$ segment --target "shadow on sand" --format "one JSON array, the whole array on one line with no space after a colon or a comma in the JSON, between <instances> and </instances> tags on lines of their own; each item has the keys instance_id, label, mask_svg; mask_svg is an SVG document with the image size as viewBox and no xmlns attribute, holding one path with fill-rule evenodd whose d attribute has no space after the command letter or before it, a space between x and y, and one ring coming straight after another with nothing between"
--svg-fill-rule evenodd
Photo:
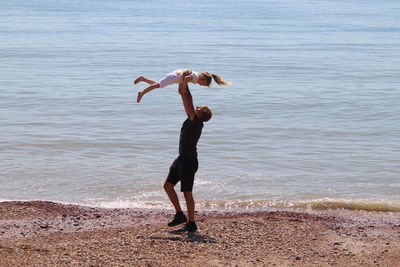
<instances>
[{"instance_id":1,"label":"shadow on sand","mask_svg":"<svg viewBox=\"0 0 400 267\"><path fill-rule=\"evenodd\" d=\"M175 241L185 242L196 243L217 243L217 241L215 238L207 236L208 235L202 235L198 233L194 233L182 232L178 230L174 230L176 231L170 231L169 234L172 234L177 236L169 236L165 237L157 236L152 236L144 237L146 236L141 236L142 239L158 240Z\"/></svg>"}]
</instances>

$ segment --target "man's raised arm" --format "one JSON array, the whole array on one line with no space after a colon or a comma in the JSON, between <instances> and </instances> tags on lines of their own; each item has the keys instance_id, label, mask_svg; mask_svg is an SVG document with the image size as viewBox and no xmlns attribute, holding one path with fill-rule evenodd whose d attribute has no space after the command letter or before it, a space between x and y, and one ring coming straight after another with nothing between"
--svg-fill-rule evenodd
<instances>
[{"instance_id":1,"label":"man's raised arm","mask_svg":"<svg viewBox=\"0 0 400 267\"><path fill-rule=\"evenodd\" d=\"M196 113L194 108L192 96L189 90L188 84L186 83L179 83L179 90L185 110L191 121L194 117Z\"/></svg>"}]
</instances>

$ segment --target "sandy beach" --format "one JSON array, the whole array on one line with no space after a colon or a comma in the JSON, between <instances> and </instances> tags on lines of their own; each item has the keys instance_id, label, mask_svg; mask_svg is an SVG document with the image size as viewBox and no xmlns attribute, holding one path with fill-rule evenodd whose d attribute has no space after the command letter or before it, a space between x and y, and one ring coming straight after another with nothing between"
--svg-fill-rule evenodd
<instances>
[{"instance_id":1,"label":"sandy beach","mask_svg":"<svg viewBox=\"0 0 400 267\"><path fill-rule=\"evenodd\" d=\"M217 211L197 212L199 231L194 234L180 234L173 230L180 228L168 228L166 223L173 214L171 210L127 209L105 209L61 204L51 202L35 201L31 202L0 202L0 266L398 266L400 259L400 214L370 213L360 215L344 216L336 214L320 214L282 211L234 212Z\"/></svg>"}]
</instances>

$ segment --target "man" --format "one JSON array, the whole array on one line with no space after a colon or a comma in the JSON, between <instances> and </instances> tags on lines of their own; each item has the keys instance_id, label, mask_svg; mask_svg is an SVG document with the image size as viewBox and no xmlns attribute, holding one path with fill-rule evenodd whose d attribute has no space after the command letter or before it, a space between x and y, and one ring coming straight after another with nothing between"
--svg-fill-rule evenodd
<instances>
[{"instance_id":1,"label":"man","mask_svg":"<svg viewBox=\"0 0 400 267\"><path fill-rule=\"evenodd\" d=\"M195 232L197 229L194 213L195 209L195 204L192 193L195 174L198 168L197 149L197 143L201 135L203 123L209 120L212 115L211 111L207 106L203 106L194 108L192 97L187 84L187 80L179 84L179 90L185 111L188 117L184 122L181 129L179 145L179 156L172 164L167 178L164 184L164 188L176 211L174 218L167 226L175 226L187 222L187 223L182 230L190 232ZM187 207L189 222L184 214L181 208L177 194L174 188L179 181L181 182L181 192L183 192Z\"/></svg>"}]
</instances>

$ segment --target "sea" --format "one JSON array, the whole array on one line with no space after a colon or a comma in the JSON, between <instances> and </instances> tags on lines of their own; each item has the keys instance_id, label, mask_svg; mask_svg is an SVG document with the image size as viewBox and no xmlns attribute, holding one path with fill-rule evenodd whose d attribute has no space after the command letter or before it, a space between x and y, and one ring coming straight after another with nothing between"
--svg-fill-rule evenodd
<instances>
[{"instance_id":1,"label":"sea","mask_svg":"<svg viewBox=\"0 0 400 267\"><path fill-rule=\"evenodd\" d=\"M186 116L176 85L154 90L136 104L137 92L147 87L145 83L133 84L134 79L142 75L156 81L177 68L216 73L233 82L231 86L219 86L214 83L210 88L189 84L195 105L208 105L214 113L212 119L205 124L198 146L199 164L193 192L198 209L250 210L291 209L400 212L400 2L396 0L216 0L163 1L159 0L1 0L0 5L0 201L24 201L41 200L109 208L172 208L162 188L172 162L178 155L180 128Z\"/></svg>"}]
</instances>

